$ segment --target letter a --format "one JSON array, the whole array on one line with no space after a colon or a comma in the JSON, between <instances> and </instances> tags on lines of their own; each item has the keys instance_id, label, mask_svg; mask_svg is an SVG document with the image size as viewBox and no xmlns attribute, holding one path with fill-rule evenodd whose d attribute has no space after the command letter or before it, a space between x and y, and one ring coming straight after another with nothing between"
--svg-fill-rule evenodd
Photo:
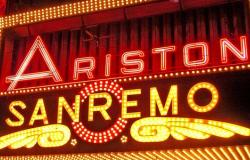
<instances>
[{"instance_id":1,"label":"letter a","mask_svg":"<svg viewBox=\"0 0 250 160\"><path fill-rule=\"evenodd\" d=\"M6 82L11 82L10 87L9 85L8 91L14 90L16 86L19 81L24 81L37 79L50 78L52 77L55 82L59 82L62 81L62 80L59 73L58 72L55 65L54 64L40 36L37 36L36 40L35 41L29 51L16 74L17 75L6 77ZM49 71L38 72L34 73L23 74L30 62L37 50L39 50L45 62L49 69Z\"/></svg>"}]
</instances>

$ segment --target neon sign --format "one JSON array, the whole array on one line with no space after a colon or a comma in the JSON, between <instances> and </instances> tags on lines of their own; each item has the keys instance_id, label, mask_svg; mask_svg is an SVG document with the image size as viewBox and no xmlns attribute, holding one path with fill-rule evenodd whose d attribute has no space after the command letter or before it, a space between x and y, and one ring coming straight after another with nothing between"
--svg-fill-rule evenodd
<instances>
[{"instance_id":1,"label":"neon sign","mask_svg":"<svg viewBox=\"0 0 250 160\"><path fill-rule=\"evenodd\" d=\"M231 106L224 105L231 100L224 101L225 95L233 99L233 97L240 97L233 94L233 91L227 90L227 84L223 85L225 77L228 73L222 73L223 75L215 80L211 75L204 75L195 80L190 81L189 78L182 78L185 83L178 82L178 79L169 81L165 79L153 81L145 80L133 83L119 83L107 80L89 83L80 89L73 89L58 91L54 93L49 92L36 95L32 94L22 97L11 96L9 100L2 103L10 108L9 109L0 123L4 126L17 130L21 128L30 128L0 136L0 147L2 151L9 150L5 148L18 149L24 147L31 149L35 147L46 148L52 148L63 147L69 145L73 147L93 145L113 145L117 146L128 145L134 146L129 142L138 143L162 143L166 145L170 142L182 146L181 141L185 142L194 139L194 144L205 141L209 142L216 137L219 144L221 139L228 139L229 145L235 136L240 139L247 140L243 137L250 137L250 127L245 124L242 125L235 121L219 120L217 116L223 115L220 110L228 110L228 113L235 114L230 112L236 103L232 101ZM229 84L233 83L239 77L235 76L228 80ZM242 103L243 107L248 101L248 98L243 98ZM240 85L236 88L244 92L245 87ZM210 115L214 112L215 119ZM239 109L238 113L244 115ZM244 81L249 81L249 76Z\"/></svg>"},{"instance_id":2,"label":"neon sign","mask_svg":"<svg viewBox=\"0 0 250 160\"><path fill-rule=\"evenodd\" d=\"M189 69L206 68L211 68L221 66L229 66L241 64L249 64L247 40L247 36L240 36L239 41L240 47L233 43L227 38L222 38L220 41L219 46L221 49L220 54L218 54L218 61L213 65L210 61L209 45L207 42L203 42L189 43L183 46L183 51L182 55L183 61L183 66L174 66L174 68L175 72L189 70ZM106 65L100 66L96 61L96 57L80 57L75 59L73 66L73 71L72 75L73 82L80 81L96 79L100 79L100 77L108 78L112 77L129 76L143 75L145 69L145 65L144 61L145 55L144 51L140 50L133 51L127 51L122 54L120 58L120 75L113 75L112 70L113 67L111 62L112 54L107 54L104 60ZM27 81L52 78L55 83L66 83L61 76L50 56L49 52L46 48L44 43L40 36L38 36L29 51L17 72L16 75L6 77L6 82L10 83L10 84L7 90L10 91L17 89L17 84L23 81ZM169 54L173 54L175 56L177 47L173 45L172 46L168 46L156 48L153 48L151 54L158 56L160 64L160 69L159 73L168 73L171 71L167 66L168 61L171 60L174 65L176 63L176 59L169 59ZM35 55L36 51L39 51L42 56L45 63L49 70L50 71L40 71L32 73L24 74L25 71L30 64L32 59ZM104 68L104 75L95 75L96 68ZM229 59L233 59L235 61L229 61ZM197 56L194 59L194 53Z\"/></svg>"},{"instance_id":3,"label":"neon sign","mask_svg":"<svg viewBox=\"0 0 250 160\"><path fill-rule=\"evenodd\" d=\"M121 55L120 64L120 77L126 77L120 81L112 73L112 54L106 54L104 61L106 66L98 66L95 57L80 57L74 60L72 78L75 82L69 82L64 86L64 80L52 59L41 38L38 36L16 74L6 78L10 84L8 89L11 94L7 96L1 94L0 99L3 110L0 114L0 126L4 126L0 130L0 152L7 156L9 148L18 154L26 154L31 152L23 149L38 150L38 154L51 153L58 153L57 148L63 149L65 153L80 152L110 152L116 150L122 151L133 150L146 150L169 148L173 145L179 148L202 146L206 147L213 141L221 145L233 145L236 141L242 144L248 144L250 140L250 129L246 107L250 104L248 95L250 78L248 68L250 68L248 56L247 40L245 36L241 36L239 41L240 47L236 44L227 39L221 39L220 43L221 51L218 67L210 63L209 46L206 42L189 43L183 46L183 68L176 67L176 72L170 72L167 64L169 54L175 54L177 48L173 45L152 49L152 54L159 57L161 74L144 75L145 65L144 60L145 54L143 50L126 51ZM46 87L36 87L18 91L18 85L24 81L38 80L41 79L51 79L56 83ZM41 54L48 70L29 73L25 72L28 66L32 63L32 58L37 54ZM98 67L102 67L105 78L100 80L94 71ZM86 82L76 83L83 80L84 74ZM196 75L196 78L185 75ZM193 56L194 51L199 56ZM217 72L221 74L207 74ZM25 95L16 95L17 92ZM19 153L19 149L24 152Z\"/></svg>"}]
</instances>

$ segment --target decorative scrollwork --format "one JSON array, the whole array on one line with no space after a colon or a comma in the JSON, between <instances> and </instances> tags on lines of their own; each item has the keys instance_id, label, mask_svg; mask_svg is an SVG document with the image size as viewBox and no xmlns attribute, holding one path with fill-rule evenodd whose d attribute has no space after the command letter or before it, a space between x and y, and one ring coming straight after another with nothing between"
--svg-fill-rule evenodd
<instances>
[{"instance_id":1,"label":"decorative scrollwork","mask_svg":"<svg viewBox=\"0 0 250 160\"><path fill-rule=\"evenodd\" d=\"M132 137L137 141L142 142L161 142L167 140L171 135L174 139L179 140L185 140L186 138L199 139L207 139L212 136L215 136L223 138L229 138L237 134L244 136L250 136L250 129L248 128L237 125L224 122L215 121L211 120L196 119L190 118L181 118L159 117L148 117L150 118L145 118L138 120L132 124L130 132Z\"/></svg>"},{"instance_id":2,"label":"decorative scrollwork","mask_svg":"<svg viewBox=\"0 0 250 160\"><path fill-rule=\"evenodd\" d=\"M71 134L70 130L67 126L59 124L55 124L51 125L46 126L29 129L13 133L0 137L0 149L6 148L7 147L11 149L17 149L23 147L30 148L34 147L37 143L41 147L47 148L48 147L56 147L65 145L69 140L71 136Z\"/></svg>"}]
</instances>

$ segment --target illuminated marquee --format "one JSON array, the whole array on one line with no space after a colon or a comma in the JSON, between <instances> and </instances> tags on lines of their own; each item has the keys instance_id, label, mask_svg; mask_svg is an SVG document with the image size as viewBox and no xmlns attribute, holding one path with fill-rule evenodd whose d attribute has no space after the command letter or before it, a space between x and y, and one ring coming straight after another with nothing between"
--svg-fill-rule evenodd
<instances>
[{"instance_id":1,"label":"illuminated marquee","mask_svg":"<svg viewBox=\"0 0 250 160\"><path fill-rule=\"evenodd\" d=\"M218 54L219 59L218 65L211 64L210 60L209 47L208 43L204 42L189 43L183 46L183 60L184 68L181 68L177 65L175 70L176 72L185 70L201 68L210 68L227 65L248 64L249 62L249 56L246 36L241 36L239 40L240 47L233 43L228 39L224 38L220 40L220 46L221 50L220 55ZM20 67L15 75L10 76L6 77L6 82L11 82L8 88L8 92L14 90L19 82L33 80L48 78L53 78L54 83L65 83L51 58L48 51L45 46L45 45L40 36L38 36L30 49ZM113 77L114 79L118 75L112 75L111 68L113 67L110 61L111 61L112 54L107 54L105 57L105 66L100 66L96 63L95 57L80 57L74 60L74 65L73 74L71 75L74 82L79 81L85 81L93 79L98 79L98 76L108 78ZM144 73L145 64L143 59L145 55L144 51L140 50L133 51L128 51L123 53L119 62L123 65L120 69L120 76L132 76L140 75ZM152 54L159 54L160 68L159 73L168 73L170 72L167 66L168 54L175 54L176 46L165 46L167 47L153 48L152 50ZM31 62L32 59L35 55L36 51L39 51L42 56L45 63L49 70L50 71L42 71L33 73L23 74ZM96 76L94 71L97 67L100 68L104 68L105 74ZM199 52L199 57L194 59L192 55L194 51ZM228 61L232 58L235 60L231 62ZM81 75L86 75L86 78L82 78Z\"/></svg>"},{"instance_id":2,"label":"illuminated marquee","mask_svg":"<svg viewBox=\"0 0 250 160\"><path fill-rule=\"evenodd\" d=\"M250 129L247 110L249 103L248 91L250 78L249 73L249 59L246 36L241 36L237 44L233 43L228 39L221 39L219 43L221 50L218 60L218 65L214 66L210 61L209 44L205 42L188 43L182 47L183 64L184 68L177 68L172 73L167 66L168 54L175 54L176 45L154 48L151 54L159 55L160 71L151 75L144 75L144 59L145 54L143 50L125 51L121 56L120 76L112 75L112 64L111 60L112 54L107 54L104 59L105 65L99 67L95 57L80 57L75 59L72 76L73 82L65 82L40 36L38 36L26 56L16 74L5 78L10 85L7 92L12 94L1 94L0 98L2 109L0 124L4 130L0 129L0 152L4 155L10 155L9 150L11 149L13 154L19 155L28 154L34 150L38 154L59 153L58 148L68 154L75 153L151 150L206 147L215 141L218 146L241 144L250 144ZM18 84L24 81L39 80L41 79L51 79L56 83L45 87L19 89ZM29 73L25 71L32 62L32 58L40 53L48 70ZM99 79L94 70L100 67L104 69L104 79ZM195 59L191 55L195 52L199 54ZM82 75L87 76L82 80Z\"/></svg>"},{"instance_id":3,"label":"illuminated marquee","mask_svg":"<svg viewBox=\"0 0 250 160\"><path fill-rule=\"evenodd\" d=\"M132 149L138 149L134 143L144 143L147 150L153 149L150 143L162 143L161 146L168 148L169 143L175 144L177 148L185 146L185 140L194 148L197 144L205 146L215 139L221 145L224 143L230 145L236 138L248 143L250 135L250 128L245 119L248 114L243 114L236 102L233 101L241 98L241 108L247 105L248 101L247 97L243 98L234 94L234 90L231 90L226 86L234 84L240 76L235 72L233 76L227 75L233 73L222 73L218 75L204 75L192 80L188 77L181 78L183 83L178 80L161 79L153 81L147 80L131 83L119 83L107 80L95 82L91 82L80 89L72 89L32 94L23 97L17 96L11 96L1 104L10 109L4 111L5 115L1 115L5 121L1 121L1 125L16 131L0 136L0 147L2 152L8 155L8 148L16 150L22 147L31 148L52 148L65 147L68 153L71 153L71 148L81 148L80 152L87 152L84 148L92 146L89 150L102 151L104 146L106 146L105 151L112 151L112 146L126 146L123 151L128 147ZM227 115L222 114L226 109L230 114L235 114L235 120L226 120ZM245 92L250 88L240 85L235 87L240 91ZM223 78L228 76L232 78L225 83ZM242 83L247 83L250 79L247 75L245 79ZM242 120L241 123L237 122L238 118ZM20 128L29 128L20 131ZM224 101L226 96L229 100ZM245 74L250 74L247 70ZM229 111L234 109L234 113ZM221 139L228 139L227 141Z\"/></svg>"}]
</instances>

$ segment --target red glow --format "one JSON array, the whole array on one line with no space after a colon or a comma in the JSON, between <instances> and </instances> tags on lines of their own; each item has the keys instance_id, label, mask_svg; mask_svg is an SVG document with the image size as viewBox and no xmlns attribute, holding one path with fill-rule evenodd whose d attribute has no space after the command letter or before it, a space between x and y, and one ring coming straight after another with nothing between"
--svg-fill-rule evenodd
<instances>
[{"instance_id":1,"label":"red glow","mask_svg":"<svg viewBox=\"0 0 250 160\"><path fill-rule=\"evenodd\" d=\"M246 36L241 36L240 39L240 44L241 48L240 50L231 43L228 39L224 38L220 40L221 48L221 59L222 63L228 63L228 50L231 50L229 51L240 60L243 61L247 61L248 59L247 41L247 40Z\"/></svg>"},{"instance_id":2,"label":"red glow","mask_svg":"<svg viewBox=\"0 0 250 160\"><path fill-rule=\"evenodd\" d=\"M124 66L137 66L137 68L131 68L129 69L125 67L121 68L121 73L126 75L127 74L138 74L143 72L144 68L144 61L141 59L129 59L129 58L137 56L142 58L143 56L144 58L144 52L139 50L137 51L133 51L125 52L122 56L121 61Z\"/></svg>"},{"instance_id":3,"label":"red glow","mask_svg":"<svg viewBox=\"0 0 250 160\"><path fill-rule=\"evenodd\" d=\"M91 94L96 92L103 91L109 92L115 95L117 98L120 104L121 102L121 97L123 96L121 96L123 88L120 85L110 81L98 81L100 82L95 82L83 88L84 89L80 91L80 95L82 96L81 100L83 101Z\"/></svg>"},{"instance_id":4,"label":"red glow","mask_svg":"<svg viewBox=\"0 0 250 160\"><path fill-rule=\"evenodd\" d=\"M3 16L5 14L6 4L6 0L0 0L0 16Z\"/></svg>"},{"instance_id":5,"label":"red glow","mask_svg":"<svg viewBox=\"0 0 250 160\"><path fill-rule=\"evenodd\" d=\"M174 52L175 50L175 46L170 46L166 47L156 48L152 49L152 53L155 54L160 54L161 56L161 70L166 70L167 68L167 53L170 52Z\"/></svg>"},{"instance_id":6,"label":"red glow","mask_svg":"<svg viewBox=\"0 0 250 160\"><path fill-rule=\"evenodd\" d=\"M95 66L95 58L93 57L85 57L83 58L78 58L75 60L74 69L74 75L73 79L76 80L80 79L79 78L79 74L86 73L87 77L90 79L94 78L93 73L92 73L95 68L96 64ZM81 69L80 64L83 63L89 63L89 66L87 67L82 67Z\"/></svg>"},{"instance_id":7,"label":"red glow","mask_svg":"<svg viewBox=\"0 0 250 160\"><path fill-rule=\"evenodd\" d=\"M124 129L126 127L127 121L120 118L115 122L115 123L113 126L106 130L101 132L93 132L84 127L84 125L80 122L73 122L72 124L74 132L84 141L91 143L105 143L110 141L117 137Z\"/></svg>"},{"instance_id":8,"label":"red glow","mask_svg":"<svg viewBox=\"0 0 250 160\"><path fill-rule=\"evenodd\" d=\"M110 72L111 68L110 69L111 65L111 54L107 54L106 56L106 60L105 71L105 76L108 77L110 76Z\"/></svg>"},{"instance_id":9,"label":"red glow","mask_svg":"<svg viewBox=\"0 0 250 160\"><path fill-rule=\"evenodd\" d=\"M37 79L52 78L56 82L61 82L62 80L59 73L50 56L48 51L45 46L40 36L38 36L32 46L20 67L15 76L12 76L6 77L6 81L11 83L8 89L9 90L13 90L16 86L19 81L24 81ZM23 74L24 72L27 68L31 61L37 50L39 50L44 60L50 71L39 72L26 74Z\"/></svg>"},{"instance_id":10,"label":"red glow","mask_svg":"<svg viewBox=\"0 0 250 160\"><path fill-rule=\"evenodd\" d=\"M123 118L119 118L112 127L105 131L99 132L93 132L84 127L82 123L77 122L73 122L72 124L75 132L82 140L91 143L105 143L110 141L116 137L122 132L125 127L127 123L127 121L122 119ZM100 82L95 82L83 88L84 89L80 91L81 98L82 96L81 101L84 102L90 94L101 91L106 91L112 93L116 97L120 104L121 102L121 96L123 88L120 85L113 82L107 81L98 81Z\"/></svg>"},{"instance_id":11,"label":"red glow","mask_svg":"<svg viewBox=\"0 0 250 160\"><path fill-rule=\"evenodd\" d=\"M193 43L185 45L183 49L183 61L185 66L188 67L189 67L206 66L209 62L209 51L207 43L203 42L196 42L198 43ZM202 59L193 61L190 60L190 53L189 51L193 49L197 49L198 48L202 49L200 50L202 51L198 53L202 53L201 54Z\"/></svg>"},{"instance_id":12,"label":"red glow","mask_svg":"<svg viewBox=\"0 0 250 160\"><path fill-rule=\"evenodd\" d=\"M124 52L120 57L114 57L110 54L106 54L103 58L103 62L96 57L82 57L74 59L73 55L70 59L70 62L74 63L74 69L72 75L74 81L81 81L87 82L87 80L105 77L110 79L121 78L128 75L139 76L151 74L172 74L177 74L177 72L184 72L191 69L209 69L221 67L229 67L243 64L247 65L249 64L247 42L246 36L240 36L240 48L235 46L232 42L225 38L222 39L214 44L220 45L221 51L216 59L216 61L210 62L211 54L209 50L209 44L205 42L188 43L181 48L174 45L156 48L153 48L151 54L160 54L160 60L154 61L155 59L144 53L144 51L138 50ZM49 56L48 52L39 36L38 36L18 71L15 76L8 76L6 79L11 82L8 91L12 91L16 86L19 81L24 81L38 79L53 78L55 82L61 82L62 80L53 62ZM26 74L24 72L37 49L40 51L49 69L49 71L38 72ZM168 52L178 52L171 55L169 59L167 58ZM152 70L146 71L144 68L149 68ZM120 65L116 62L111 61L114 60L119 61ZM160 71L158 70L153 70L159 66ZM177 51L183 51L182 55ZM68 81L66 83L70 84L72 82ZM72 64L68 65L72 67ZM71 71L70 67L68 70Z\"/></svg>"}]
</instances>

